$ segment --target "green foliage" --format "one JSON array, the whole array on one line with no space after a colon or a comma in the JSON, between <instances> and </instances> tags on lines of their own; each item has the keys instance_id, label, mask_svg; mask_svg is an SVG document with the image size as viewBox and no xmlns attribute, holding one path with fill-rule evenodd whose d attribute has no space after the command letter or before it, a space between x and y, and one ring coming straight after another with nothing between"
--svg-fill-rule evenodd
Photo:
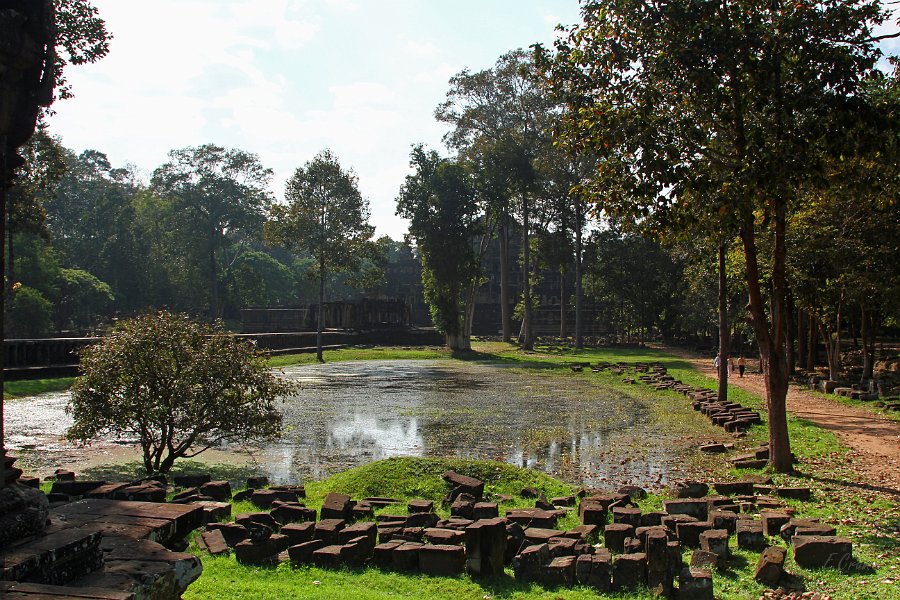
<instances>
[{"instance_id":1,"label":"green foliage","mask_svg":"<svg viewBox=\"0 0 900 600\"><path fill-rule=\"evenodd\" d=\"M104 20L98 16L98 10L87 0L54 0L56 15L56 31L55 80L56 94L61 100L72 96L71 87L65 78L64 69L69 64L77 65L96 62L108 53L110 40L112 36L107 30Z\"/></svg>"},{"instance_id":2,"label":"green foliage","mask_svg":"<svg viewBox=\"0 0 900 600\"><path fill-rule=\"evenodd\" d=\"M9 337L43 337L49 334L52 330L53 305L41 292L36 289L26 286L21 286L14 290L8 310L8 322L6 330Z\"/></svg>"},{"instance_id":3,"label":"green foliage","mask_svg":"<svg viewBox=\"0 0 900 600\"><path fill-rule=\"evenodd\" d=\"M60 269L60 299L57 309L57 321L59 330L72 326L81 329L91 327L95 322L98 316L106 314L114 299L111 288L105 283L86 271L75 269Z\"/></svg>"},{"instance_id":4,"label":"green foliage","mask_svg":"<svg viewBox=\"0 0 900 600\"><path fill-rule=\"evenodd\" d=\"M421 146L416 146L411 153L411 163L414 173L407 176L397 199L397 214L410 220L409 237L415 240L421 261L424 292L436 328L447 336L450 348L468 347L466 322L467 294L481 273L472 240L478 233L478 218L480 210L467 172L459 162L442 158L434 151L427 151Z\"/></svg>"},{"instance_id":5,"label":"green foliage","mask_svg":"<svg viewBox=\"0 0 900 600\"><path fill-rule=\"evenodd\" d=\"M148 473L168 472L176 459L192 457L226 440L247 441L272 438L280 432L281 416L275 405L279 396L292 392L296 388L269 371L264 359L250 343L238 341L226 334L220 327L199 324L182 315L160 312L121 322L102 342L82 350L81 361L82 376L75 381L68 410L75 419L67 434L70 439L85 442L104 434L139 438L142 447L144 467Z\"/></svg>"}]
</instances>

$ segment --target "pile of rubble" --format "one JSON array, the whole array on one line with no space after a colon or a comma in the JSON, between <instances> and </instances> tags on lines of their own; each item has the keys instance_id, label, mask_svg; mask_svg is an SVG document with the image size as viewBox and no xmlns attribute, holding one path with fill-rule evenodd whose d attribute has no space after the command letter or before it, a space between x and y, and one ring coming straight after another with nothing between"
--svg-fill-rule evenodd
<instances>
[{"instance_id":1,"label":"pile of rubble","mask_svg":"<svg viewBox=\"0 0 900 600\"><path fill-rule=\"evenodd\" d=\"M797 518L781 498L809 498L808 488L775 488L761 480L713 483L714 495L707 484L690 482L673 487L674 499L664 501L664 511L642 512L636 502L646 495L641 488L629 486L614 493L587 492L548 500L537 490L525 489L522 497L536 497L534 508L509 508L502 517L498 503L484 500L484 482L451 471L443 474L452 489L443 502L450 507L450 518L440 518L431 499L407 501L407 514L391 514L390 506L403 506L398 499L371 497L356 502L345 494L329 493L319 513L303 505L300 488L259 490L243 494L264 511L237 515L232 523L208 523L197 543L214 555L232 553L239 562L249 564L284 562L328 568L374 566L378 568L450 577L467 572L476 576L494 576L511 565L517 579L549 586L588 586L603 592L647 587L664 597L679 589L680 597L713 598L712 574L729 563L731 546L761 552L755 578L774 588L784 575L785 547L770 543L773 536L790 543L796 563L806 567L837 567L852 559L851 541L836 536L834 528L814 520ZM581 524L571 529L557 529L557 522L576 510ZM689 565L683 562L684 549L693 550ZM374 508L388 509L373 518Z\"/></svg>"}]
</instances>

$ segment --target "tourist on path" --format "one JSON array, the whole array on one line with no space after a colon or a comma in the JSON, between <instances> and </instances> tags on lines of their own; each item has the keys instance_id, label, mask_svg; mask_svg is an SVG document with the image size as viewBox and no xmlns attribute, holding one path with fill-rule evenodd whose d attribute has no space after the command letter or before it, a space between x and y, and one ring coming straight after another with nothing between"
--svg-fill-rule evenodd
<instances>
[{"instance_id":1,"label":"tourist on path","mask_svg":"<svg viewBox=\"0 0 900 600\"><path fill-rule=\"evenodd\" d=\"M743 355L741 355L738 361L738 363L739 377L743 377L746 367L746 360Z\"/></svg>"}]
</instances>

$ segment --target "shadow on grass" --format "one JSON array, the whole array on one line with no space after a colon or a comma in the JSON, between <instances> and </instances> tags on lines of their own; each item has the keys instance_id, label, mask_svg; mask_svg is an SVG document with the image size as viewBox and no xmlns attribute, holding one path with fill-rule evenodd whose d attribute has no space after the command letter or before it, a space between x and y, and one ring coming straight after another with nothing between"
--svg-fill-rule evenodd
<instances>
[{"instance_id":1,"label":"shadow on grass","mask_svg":"<svg viewBox=\"0 0 900 600\"><path fill-rule=\"evenodd\" d=\"M194 474L209 474L212 480L226 480L240 483L243 488L248 476L259 475L259 469L251 465L234 465L218 463L210 464L187 460L177 462L168 476ZM126 463L97 466L84 469L83 474L85 479L101 480L115 482L126 482L139 480L148 477L142 463L138 461L134 461Z\"/></svg>"}]
</instances>

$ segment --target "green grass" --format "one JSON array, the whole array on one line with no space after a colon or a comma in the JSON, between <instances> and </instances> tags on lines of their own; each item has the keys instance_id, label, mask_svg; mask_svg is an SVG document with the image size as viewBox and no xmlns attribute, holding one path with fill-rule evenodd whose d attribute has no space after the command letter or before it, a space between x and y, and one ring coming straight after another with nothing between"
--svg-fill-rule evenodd
<instances>
[{"instance_id":1,"label":"green grass","mask_svg":"<svg viewBox=\"0 0 900 600\"><path fill-rule=\"evenodd\" d=\"M74 381L74 377L66 377L62 378L55 378L28 380L22 380L8 381L4 382L4 398L12 399L36 395L43 393L67 390L71 386Z\"/></svg>"}]
</instances>

